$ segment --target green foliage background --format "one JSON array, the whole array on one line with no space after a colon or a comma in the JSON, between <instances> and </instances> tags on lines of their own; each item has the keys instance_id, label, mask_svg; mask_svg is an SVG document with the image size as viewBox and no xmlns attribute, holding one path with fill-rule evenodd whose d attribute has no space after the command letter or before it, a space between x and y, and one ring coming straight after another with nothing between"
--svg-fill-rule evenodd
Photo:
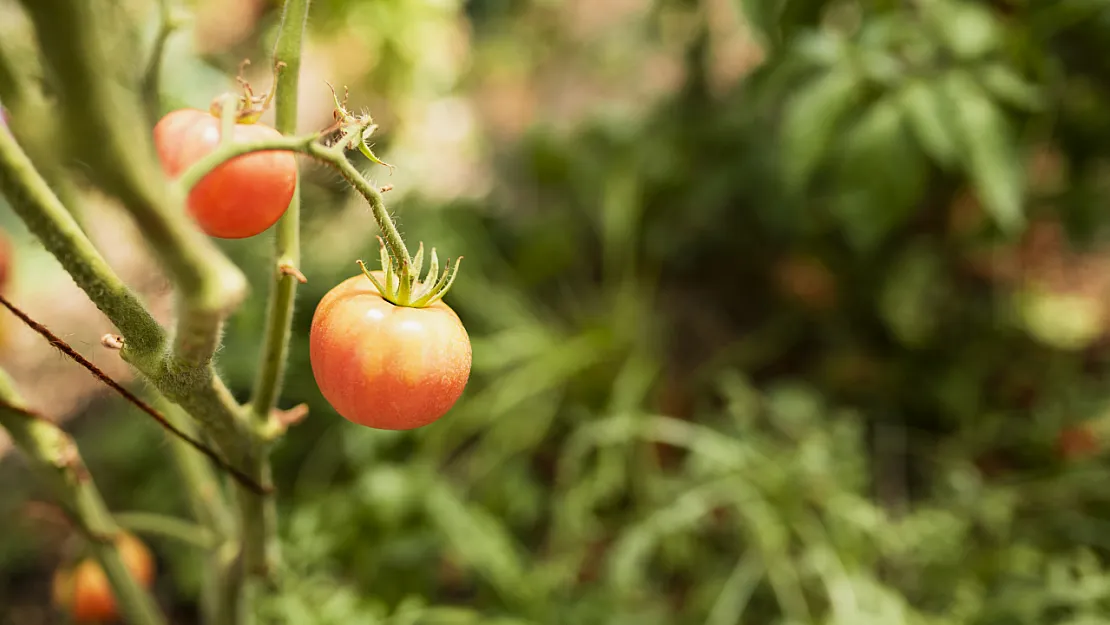
<instances>
[{"instance_id":1,"label":"green foliage background","mask_svg":"<svg viewBox=\"0 0 1110 625\"><path fill-rule=\"evenodd\" d=\"M1079 423L1099 435L1107 408L1105 248L1110 146L1110 3L1099 0L836 0L655 0L621 25L584 43L564 2L316 0L310 26L317 40L344 40L328 61L349 74L353 103L367 102L382 125L378 154L401 165L392 202L406 236L467 257L450 298L474 338L474 374L465 397L446 419L403 435L357 428L337 417L318 394L307 362L307 332L315 302L375 248L371 221L333 177L313 167L306 172L305 264L284 406L307 401L312 412L275 453L287 571L279 591L256 605L261 623L404 623L1084 625L1110 622L1106 465L1099 457L1061 458L1058 433ZM482 97L493 77L541 94L521 133L497 132L498 115L479 121L465 154L481 165L479 192L430 192L444 173L391 159L421 127L420 101ZM112 506L184 514L155 429L115 402L101 402L73 426ZM0 622L36 623L25 598L45 605L50 552L16 513L24 497L42 497L10 457L0 476ZM205 102L241 57L265 58L277 20L276 7L267 4L250 38L203 60L180 47L167 62L182 70L166 89L169 104ZM265 303L258 293L231 321L219 365L235 392L250 391ZM189 623L197 559L185 546L154 540L162 568L159 596ZM737 79L723 81L714 68L727 53L717 22L723 11L745 16L762 59ZM249 273L264 277L269 246L266 240L224 246ZM672 59L681 79L647 98L638 91L660 56ZM602 83L612 91L573 115L555 105L564 92ZM444 43L461 23L469 34L462 51Z\"/></svg>"}]
</instances>

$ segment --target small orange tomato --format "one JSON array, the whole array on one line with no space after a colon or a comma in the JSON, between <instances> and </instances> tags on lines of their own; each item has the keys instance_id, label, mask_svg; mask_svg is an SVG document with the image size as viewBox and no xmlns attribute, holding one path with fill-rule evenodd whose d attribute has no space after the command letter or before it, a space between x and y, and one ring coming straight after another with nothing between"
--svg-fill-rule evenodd
<instances>
[{"instance_id":1,"label":"small orange tomato","mask_svg":"<svg viewBox=\"0 0 1110 625\"><path fill-rule=\"evenodd\" d=\"M297 177L297 165L294 153L287 151L264 151L242 155L220 165L197 183L188 196L188 210L201 229L211 236L230 239L248 238L267 230L284 214L294 193ZM158 157L168 177L176 178L192 165L213 151L220 143L220 119L208 112L195 109L181 109L168 114L159 121L154 130L154 140ZM231 141L246 142L278 138L282 136L275 129L260 123L236 123Z\"/></svg>"},{"instance_id":2,"label":"small orange tomato","mask_svg":"<svg viewBox=\"0 0 1110 625\"><path fill-rule=\"evenodd\" d=\"M315 312L310 332L310 360L315 379L324 397L341 416L357 424L379 429L407 431L437 421L457 402L469 378L472 355L468 334L454 311L440 300L424 308L397 306L383 299L371 281L363 274L343 281L323 297ZM380 281L385 279L381 272L374 272Z\"/></svg>"},{"instance_id":3,"label":"small orange tomato","mask_svg":"<svg viewBox=\"0 0 1110 625\"><path fill-rule=\"evenodd\" d=\"M1075 460L1097 455L1101 448L1100 441L1096 431L1088 424L1080 424L1067 427L1059 432L1056 442L1056 452L1063 460Z\"/></svg>"},{"instance_id":4,"label":"small orange tomato","mask_svg":"<svg viewBox=\"0 0 1110 625\"><path fill-rule=\"evenodd\" d=\"M13 254L13 246L6 232L0 230L0 292L5 291L10 281L12 272Z\"/></svg>"},{"instance_id":5,"label":"small orange tomato","mask_svg":"<svg viewBox=\"0 0 1110 625\"><path fill-rule=\"evenodd\" d=\"M56 605L66 610L76 623L96 623L109 622L119 618L118 609L112 589L105 573L95 560L88 558L78 563L74 569L63 568L56 572L53 581L53 598ZM116 544L124 564L142 587L149 588L153 582L155 571L153 557L145 545L136 537L127 533L122 533Z\"/></svg>"}]
</instances>

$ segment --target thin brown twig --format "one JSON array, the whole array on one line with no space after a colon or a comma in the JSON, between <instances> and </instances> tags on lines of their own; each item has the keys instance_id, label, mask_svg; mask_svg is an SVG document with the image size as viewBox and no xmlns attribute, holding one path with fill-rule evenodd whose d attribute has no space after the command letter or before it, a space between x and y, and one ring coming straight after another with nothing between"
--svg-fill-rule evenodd
<instances>
[{"instance_id":1,"label":"thin brown twig","mask_svg":"<svg viewBox=\"0 0 1110 625\"><path fill-rule=\"evenodd\" d=\"M0 303L34 331L47 339L50 344L83 367L99 380L152 418L171 434L185 442L206 456L243 486L260 495L271 494L275 489L262 486L245 473L236 468L221 457L218 453L174 426L168 419L150 405L117 382L85 358L62 339L27 315L0 294ZM5 407L31 417L47 419L42 415L26 409L5 405Z\"/></svg>"}]
</instances>

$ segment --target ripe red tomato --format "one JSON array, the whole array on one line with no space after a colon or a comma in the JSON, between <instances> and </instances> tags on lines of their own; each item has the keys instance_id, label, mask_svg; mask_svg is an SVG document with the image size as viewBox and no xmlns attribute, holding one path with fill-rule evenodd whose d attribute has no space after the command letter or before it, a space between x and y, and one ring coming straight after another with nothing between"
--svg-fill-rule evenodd
<instances>
[{"instance_id":1,"label":"ripe red tomato","mask_svg":"<svg viewBox=\"0 0 1110 625\"><path fill-rule=\"evenodd\" d=\"M458 316L441 300L425 308L401 307L386 301L367 277L359 275L342 282L325 295L315 311L310 332L310 359L315 379L324 397L341 416L357 424L379 429L406 430L424 426L441 418L458 400L469 378L472 355L469 337ZM385 279L380 272L374 272L380 281Z\"/></svg>"},{"instance_id":2,"label":"ripe red tomato","mask_svg":"<svg viewBox=\"0 0 1110 625\"><path fill-rule=\"evenodd\" d=\"M202 230L214 237L236 239L254 236L271 227L285 212L293 195L297 178L297 165L294 153L287 151L266 151L242 155L223 164L204 177L190 192L187 203L189 211ZM220 119L208 112L195 109L181 109L168 114L159 121L154 130L154 140L158 156L166 174L174 179L191 165L213 151L220 143ZM233 142L248 142L281 137L274 128L258 123L234 125Z\"/></svg>"},{"instance_id":3,"label":"ripe red tomato","mask_svg":"<svg viewBox=\"0 0 1110 625\"><path fill-rule=\"evenodd\" d=\"M97 623L114 621L119 618L118 608L107 576L96 561L90 558L83 560L73 569L61 569L55 574L53 582L54 603L68 612L76 623ZM122 533L116 544L124 564L142 587L149 588L153 581L155 572L153 557L145 545L136 537L127 533Z\"/></svg>"}]
</instances>

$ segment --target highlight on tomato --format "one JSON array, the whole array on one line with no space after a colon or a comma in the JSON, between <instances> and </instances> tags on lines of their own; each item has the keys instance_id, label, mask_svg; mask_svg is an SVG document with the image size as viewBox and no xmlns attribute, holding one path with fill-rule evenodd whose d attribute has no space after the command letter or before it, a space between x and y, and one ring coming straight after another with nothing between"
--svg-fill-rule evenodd
<instances>
[{"instance_id":1,"label":"highlight on tomato","mask_svg":"<svg viewBox=\"0 0 1110 625\"><path fill-rule=\"evenodd\" d=\"M287 151L262 151L239 156L222 164L204 177L191 190L187 199L188 210L200 228L210 236L228 239L239 239L258 235L276 223L288 208L296 186L297 165L294 153ZM194 109L181 109L169 113L159 121L154 130L154 141L158 157L165 172L171 178L177 178L189 167L216 149L221 140L221 120L211 112ZM244 143L280 138L281 134L273 128L248 118L233 125L231 141Z\"/></svg>"},{"instance_id":2,"label":"highlight on tomato","mask_svg":"<svg viewBox=\"0 0 1110 625\"><path fill-rule=\"evenodd\" d=\"M104 571L94 559L86 558L77 563L75 567L58 569L53 580L53 600L55 605L65 611L74 622L79 624L113 622L120 616L112 588ZM155 566L152 554L142 541L130 533L122 532L115 542L124 565L142 587L148 588L152 585L155 574Z\"/></svg>"},{"instance_id":3,"label":"highlight on tomato","mask_svg":"<svg viewBox=\"0 0 1110 625\"><path fill-rule=\"evenodd\" d=\"M426 280L418 281L423 255L422 245L409 267L397 275L383 245L382 260L385 271L371 272L359 261L363 273L343 281L324 296L315 311L310 332L310 359L314 377L324 397L341 416L356 424L384 430L409 430L427 425L443 417L459 399L469 379L472 357L470 339L459 317L442 299L457 274L458 260L452 270L448 261L441 276L434 248L431 254L431 270Z\"/></svg>"}]
</instances>

